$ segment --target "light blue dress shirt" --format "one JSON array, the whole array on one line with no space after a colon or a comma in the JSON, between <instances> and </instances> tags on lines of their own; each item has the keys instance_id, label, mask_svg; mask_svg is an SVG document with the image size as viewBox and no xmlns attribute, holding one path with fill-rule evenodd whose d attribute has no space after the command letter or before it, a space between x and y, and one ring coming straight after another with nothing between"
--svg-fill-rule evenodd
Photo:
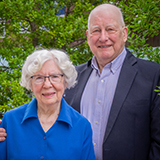
<instances>
[{"instance_id":1,"label":"light blue dress shirt","mask_svg":"<svg viewBox=\"0 0 160 160\"><path fill-rule=\"evenodd\" d=\"M107 64L103 69L101 73L100 72L95 57L93 57L91 67L92 65L93 70L86 85L82 96L81 103L80 111L82 115L86 117L90 122L92 127L93 133L93 139L94 147L96 158L96 160L103 160L102 150L103 142L104 137L107 124L110 111L113 99L117 84L118 79L121 69L124 60L126 55L126 51L125 48L124 48L121 54L117 56L114 60Z\"/></svg>"},{"instance_id":2,"label":"light blue dress shirt","mask_svg":"<svg viewBox=\"0 0 160 160\"><path fill-rule=\"evenodd\" d=\"M51 128L45 133L40 124L37 114L37 101L38 100L34 99L29 103L21 106L15 109L6 112L4 116L2 121L1 126L5 128L7 132L7 137L5 141L0 143L0 160L42 160L40 159L49 160L95 160L94 151L92 141L92 133L91 126L87 119L81 115L66 103L64 99L62 99L60 112L58 118Z\"/></svg>"}]
</instances>

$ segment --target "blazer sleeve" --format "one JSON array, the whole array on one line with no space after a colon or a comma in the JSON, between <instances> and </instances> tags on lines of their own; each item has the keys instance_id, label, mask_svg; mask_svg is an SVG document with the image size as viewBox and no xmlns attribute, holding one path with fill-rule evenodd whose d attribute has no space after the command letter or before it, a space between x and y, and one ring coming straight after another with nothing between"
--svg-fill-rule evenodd
<instances>
[{"instance_id":1,"label":"blazer sleeve","mask_svg":"<svg viewBox=\"0 0 160 160\"><path fill-rule=\"evenodd\" d=\"M158 95L158 93L154 91L153 94L154 96L153 97L151 111L151 115L150 113L151 117L151 143L149 156L149 160L156 160L160 159L160 95ZM156 75L154 84L156 84L156 86L160 86L160 67L159 70L158 70Z\"/></svg>"}]
</instances>

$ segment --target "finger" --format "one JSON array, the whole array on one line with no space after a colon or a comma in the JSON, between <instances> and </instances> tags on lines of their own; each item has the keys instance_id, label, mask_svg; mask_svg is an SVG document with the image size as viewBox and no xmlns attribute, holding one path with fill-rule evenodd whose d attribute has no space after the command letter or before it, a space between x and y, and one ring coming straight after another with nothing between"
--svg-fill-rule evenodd
<instances>
[{"instance_id":1,"label":"finger","mask_svg":"<svg viewBox=\"0 0 160 160\"><path fill-rule=\"evenodd\" d=\"M5 132L0 132L0 138L8 136L7 135L7 133Z\"/></svg>"},{"instance_id":2,"label":"finger","mask_svg":"<svg viewBox=\"0 0 160 160\"><path fill-rule=\"evenodd\" d=\"M7 135L7 134L3 128L3 132L0 132L0 142L5 140ZM2 129L1 128L1 130L2 130Z\"/></svg>"},{"instance_id":3,"label":"finger","mask_svg":"<svg viewBox=\"0 0 160 160\"><path fill-rule=\"evenodd\" d=\"M4 128L0 128L0 138L4 138L3 139L7 136L6 130Z\"/></svg>"},{"instance_id":4,"label":"finger","mask_svg":"<svg viewBox=\"0 0 160 160\"><path fill-rule=\"evenodd\" d=\"M5 140L7 138L3 137L0 137L0 142Z\"/></svg>"},{"instance_id":5,"label":"finger","mask_svg":"<svg viewBox=\"0 0 160 160\"><path fill-rule=\"evenodd\" d=\"M0 133L5 132L7 131L3 128L0 128Z\"/></svg>"}]
</instances>

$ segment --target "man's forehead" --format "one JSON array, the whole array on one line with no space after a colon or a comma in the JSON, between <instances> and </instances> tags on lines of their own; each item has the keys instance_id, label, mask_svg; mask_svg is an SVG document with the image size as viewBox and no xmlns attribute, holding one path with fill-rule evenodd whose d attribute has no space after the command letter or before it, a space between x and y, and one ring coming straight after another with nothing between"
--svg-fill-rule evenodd
<instances>
[{"instance_id":1,"label":"man's forehead","mask_svg":"<svg viewBox=\"0 0 160 160\"><path fill-rule=\"evenodd\" d=\"M109 27L115 27L115 25L113 24L107 24L103 26L106 28ZM96 28L100 28L102 26L100 25L91 25L92 30L93 29Z\"/></svg>"}]
</instances>

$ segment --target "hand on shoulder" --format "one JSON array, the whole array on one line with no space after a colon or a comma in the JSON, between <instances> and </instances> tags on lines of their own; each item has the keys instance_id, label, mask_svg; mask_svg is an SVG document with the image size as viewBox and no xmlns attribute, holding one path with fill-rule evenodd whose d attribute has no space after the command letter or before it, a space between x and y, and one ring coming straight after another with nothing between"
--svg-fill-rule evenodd
<instances>
[{"instance_id":1,"label":"hand on shoulder","mask_svg":"<svg viewBox=\"0 0 160 160\"><path fill-rule=\"evenodd\" d=\"M5 140L7 138L4 138L8 135L7 134L4 128L0 128L0 142ZM2 119L1 121L0 119L0 125L1 123Z\"/></svg>"}]
</instances>

